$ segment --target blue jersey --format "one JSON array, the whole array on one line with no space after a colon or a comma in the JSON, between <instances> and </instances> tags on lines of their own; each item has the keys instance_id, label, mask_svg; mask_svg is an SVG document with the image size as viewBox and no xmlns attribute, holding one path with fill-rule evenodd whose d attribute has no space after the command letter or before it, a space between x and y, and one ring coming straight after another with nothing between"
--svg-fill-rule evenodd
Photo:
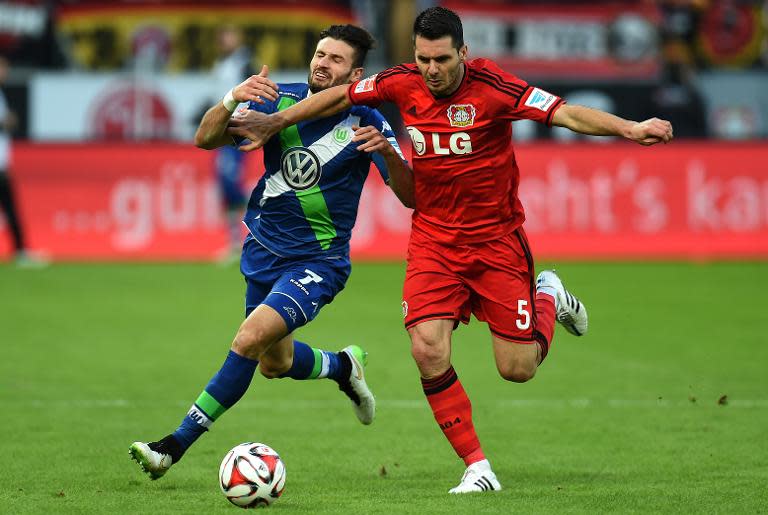
<instances>
[{"instance_id":1,"label":"blue jersey","mask_svg":"<svg viewBox=\"0 0 768 515\"><path fill-rule=\"evenodd\" d=\"M254 238L272 253L285 257L311 256L348 257L351 232L355 222L362 190L372 160L384 180L388 182L388 175L383 158L379 154L357 151L358 142L352 142L353 126L373 126L380 130L402 157L392 129L380 113L374 109L363 106L357 106L327 118L305 121L286 128L271 138L264 147L265 173L252 192L244 221ZM308 96L308 84L279 84L279 99L264 104L250 103L249 108L269 114L285 109Z\"/></svg>"}]
</instances>

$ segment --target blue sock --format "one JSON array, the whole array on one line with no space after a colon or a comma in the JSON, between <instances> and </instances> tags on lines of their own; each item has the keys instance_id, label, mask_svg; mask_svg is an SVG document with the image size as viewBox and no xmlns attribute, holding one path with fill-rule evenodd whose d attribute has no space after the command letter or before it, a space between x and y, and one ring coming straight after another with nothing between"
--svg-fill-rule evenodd
<instances>
[{"instance_id":1,"label":"blue sock","mask_svg":"<svg viewBox=\"0 0 768 515\"><path fill-rule=\"evenodd\" d=\"M238 402L247 390L255 372L258 362L242 356L230 350L224 363L218 372L214 376L192 406L178 428L173 435L185 450L191 446L225 411Z\"/></svg>"},{"instance_id":2,"label":"blue sock","mask_svg":"<svg viewBox=\"0 0 768 515\"><path fill-rule=\"evenodd\" d=\"M338 382L348 376L349 372L348 369L344 374L344 368L337 353L313 348L306 344L294 339L294 345L293 362L291 368L279 377L287 377L298 380L329 378Z\"/></svg>"}]
</instances>

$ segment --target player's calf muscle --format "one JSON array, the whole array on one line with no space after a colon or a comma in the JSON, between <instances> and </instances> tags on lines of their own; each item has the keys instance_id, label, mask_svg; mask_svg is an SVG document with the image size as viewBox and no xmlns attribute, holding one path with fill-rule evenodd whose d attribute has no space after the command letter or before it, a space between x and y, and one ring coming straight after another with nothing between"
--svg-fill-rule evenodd
<instances>
[{"instance_id":1,"label":"player's calf muscle","mask_svg":"<svg viewBox=\"0 0 768 515\"><path fill-rule=\"evenodd\" d=\"M497 366L500 376L507 381L522 383L526 382L533 378L536 372L537 368L535 364L531 362L515 362Z\"/></svg>"},{"instance_id":2,"label":"player's calf muscle","mask_svg":"<svg viewBox=\"0 0 768 515\"><path fill-rule=\"evenodd\" d=\"M508 381L521 383L526 382L533 378L537 369L539 358L539 351L538 344L521 344L494 338L494 352L497 369L501 377Z\"/></svg>"},{"instance_id":3,"label":"player's calf muscle","mask_svg":"<svg viewBox=\"0 0 768 515\"><path fill-rule=\"evenodd\" d=\"M262 376L268 379L273 379L279 377L290 369L291 365L290 361L286 362L282 360L280 361L276 361L269 358L263 358L259 363L258 369Z\"/></svg>"}]
</instances>

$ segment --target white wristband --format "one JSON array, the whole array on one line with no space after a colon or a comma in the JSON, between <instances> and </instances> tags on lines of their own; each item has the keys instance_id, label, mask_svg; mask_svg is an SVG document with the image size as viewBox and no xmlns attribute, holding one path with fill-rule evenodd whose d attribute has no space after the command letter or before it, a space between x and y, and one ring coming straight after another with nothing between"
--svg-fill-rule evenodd
<instances>
[{"instance_id":1,"label":"white wristband","mask_svg":"<svg viewBox=\"0 0 768 515\"><path fill-rule=\"evenodd\" d=\"M239 102L233 98L233 89L230 89L225 95L222 100L223 105L231 114L236 109L239 104Z\"/></svg>"}]
</instances>

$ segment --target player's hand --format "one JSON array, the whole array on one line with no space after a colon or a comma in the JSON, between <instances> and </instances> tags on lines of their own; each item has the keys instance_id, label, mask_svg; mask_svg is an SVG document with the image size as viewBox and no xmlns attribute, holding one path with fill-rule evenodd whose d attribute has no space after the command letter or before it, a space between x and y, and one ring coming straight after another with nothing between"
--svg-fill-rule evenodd
<instances>
[{"instance_id":1,"label":"player's hand","mask_svg":"<svg viewBox=\"0 0 768 515\"><path fill-rule=\"evenodd\" d=\"M226 134L243 137L251 141L239 147L240 151L251 151L262 147L271 137L281 129L281 125L275 116L249 109L247 110L237 111L235 115L231 117L226 130Z\"/></svg>"},{"instance_id":2,"label":"player's hand","mask_svg":"<svg viewBox=\"0 0 768 515\"><path fill-rule=\"evenodd\" d=\"M642 145L647 146L662 142L666 144L670 142L673 138L673 127L669 121L656 118L652 118L642 122L636 123L630 128L630 139Z\"/></svg>"},{"instance_id":3,"label":"player's hand","mask_svg":"<svg viewBox=\"0 0 768 515\"><path fill-rule=\"evenodd\" d=\"M263 105L265 99L275 101L278 97L278 86L268 78L268 65L263 65L261 72L257 75L252 75L232 90L232 96L236 101L241 102L253 101Z\"/></svg>"},{"instance_id":4,"label":"player's hand","mask_svg":"<svg viewBox=\"0 0 768 515\"><path fill-rule=\"evenodd\" d=\"M355 131L352 140L354 142L364 142L356 148L357 150L369 153L373 152L377 152L383 155L396 152L385 136L374 126L359 127L355 125L351 128Z\"/></svg>"}]
</instances>

